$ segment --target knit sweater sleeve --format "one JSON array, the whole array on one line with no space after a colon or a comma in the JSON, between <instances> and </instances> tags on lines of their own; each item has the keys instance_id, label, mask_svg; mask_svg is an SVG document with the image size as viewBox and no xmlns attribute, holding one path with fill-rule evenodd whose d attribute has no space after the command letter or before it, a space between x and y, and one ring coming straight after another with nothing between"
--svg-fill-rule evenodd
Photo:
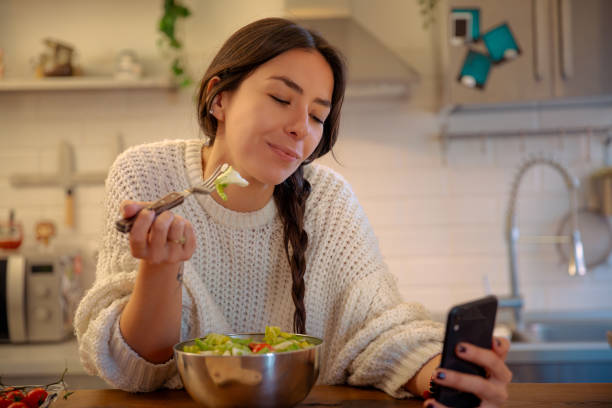
<instances>
[{"instance_id":1,"label":"knit sweater sleeve","mask_svg":"<svg viewBox=\"0 0 612 408\"><path fill-rule=\"evenodd\" d=\"M106 195L104 213L104 231L96 269L96 280L79 304L74 321L81 362L88 373L100 377L113 387L129 391L151 391L164 385L170 388L182 387L173 358L164 364L154 364L142 358L125 342L119 328L119 318L127 302L134 287L138 266L138 260L132 257L129 248L128 235L117 232L113 224L119 216L120 203L125 199L148 201L152 200L158 192L151 181L160 176L147 163L153 150L167 155L172 153L163 148L147 150L143 148L132 148L119 156L111 168L106 183ZM181 339L191 337L190 317L193 303L189 291L183 286L183 308L181 330ZM189 273L190 265L187 261L185 273Z\"/></svg>"},{"instance_id":2,"label":"knit sweater sleeve","mask_svg":"<svg viewBox=\"0 0 612 408\"><path fill-rule=\"evenodd\" d=\"M332 313L328 316L326 326L322 331L326 334L325 367L322 374L321 382L331 384L346 383L357 386L374 386L397 398L411 396L403 387L424 364L441 351L443 332L442 324L433 321L422 305L403 301L399 292L395 277L389 272L380 252L378 242L364 212L347 182L330 170L314 169L311 174L313 185L325 186L323 190L315 186L313 192L313 211L318 215L314 217L313 249L318 253L313 268L321 272L319 280L315 271L309 287L313 296L328 300L322 302ZM332 294L316 296L318 291L326 291ZM325 282L322 286L317 281Z\"/></svg>"}]
</instances>

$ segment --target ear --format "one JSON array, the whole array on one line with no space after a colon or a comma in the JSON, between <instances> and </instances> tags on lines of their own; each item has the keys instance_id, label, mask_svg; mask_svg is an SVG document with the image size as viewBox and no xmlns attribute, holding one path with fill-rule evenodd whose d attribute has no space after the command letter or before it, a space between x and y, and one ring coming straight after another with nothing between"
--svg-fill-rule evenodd
<instances>
[{"instance_id":1,"label":"ear","mask_svg":"<svg viewBox=\"0 0 612 408\"><path fill-rule=\"evenodd\" d=\"M227 103L228 97L228 92L222 91L215 96L213 100L210 108L208 113L215 117L216 121L223 121L225 116L225 108ZM207 92L208 94L211 90L221 79L217 76L213 76L208 82L207 87Z\"/></svg>"}]
</instances>

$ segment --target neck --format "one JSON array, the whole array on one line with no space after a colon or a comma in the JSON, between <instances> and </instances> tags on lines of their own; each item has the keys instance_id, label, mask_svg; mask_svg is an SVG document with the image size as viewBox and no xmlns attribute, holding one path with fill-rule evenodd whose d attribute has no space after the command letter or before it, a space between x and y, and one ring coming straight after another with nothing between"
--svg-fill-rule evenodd
<instances>
[{"instance_id":1,"label":"neck","mask_svg":"<svg viewBox=\"0 0 612 408\"><path fill-rule=\"evenodd\" d=\"M274 190L274 185L267 184L263 184L256 180L245 177L249 183L247 187L242 187L235 185L229 185L225 190L228 199L225 201L216 193L210 194L216 202L228 209L239 212L249 212L256 211L264 207L272 197ZM204 179L213 173L214 169L218 166L224 163L228 163L240 172L239 168L229 156L222 152L226 151L222 145L222 140L217 139L212 146L204 146L202 150L202 166Z\"/></svg>"}]
</instances>

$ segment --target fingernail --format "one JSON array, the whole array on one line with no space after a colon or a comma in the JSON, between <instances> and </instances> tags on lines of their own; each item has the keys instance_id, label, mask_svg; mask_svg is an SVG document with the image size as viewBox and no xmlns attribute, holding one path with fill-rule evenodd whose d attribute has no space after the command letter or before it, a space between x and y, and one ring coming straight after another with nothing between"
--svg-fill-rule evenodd
<instances>
[{"instance_id":1,"label":"fingernail","mask_svg":"<svg viewBox=\"0 0 612 408\"><path fill-rule=\"evenodd\" d=\"M441 379L442 380L446 378L446 374L445 373L440 371L440 372L437 373L436 376L437 379Z\"/></svg>"},{"instance_id":2,"label":"fingernail","mask_svg":"<svg viewBox=\"0 0 612 408\"><path fill-rule=\"evenodd\" d=\"M458 352L461 353L465 353L467 350L465 346L463 345L459 345L458 348Z\"/></svg>"},{"instance_id":3,"label":"fingernail","mask_svg":"<svg viewBox=\"0 0 612 408\"><path fill-rule=\"evenodd\" d=\"M497 347L501 347L501 343L500 339L495 339L495 340Z\"/></svg>"}]
</instances>

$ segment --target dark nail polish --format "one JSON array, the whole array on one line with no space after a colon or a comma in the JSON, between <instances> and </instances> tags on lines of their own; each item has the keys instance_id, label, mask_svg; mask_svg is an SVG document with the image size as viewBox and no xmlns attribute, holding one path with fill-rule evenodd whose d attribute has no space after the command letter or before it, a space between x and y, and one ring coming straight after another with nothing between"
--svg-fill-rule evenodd
<instances>
[{"instance_id":1,"label":"dark nail polish","mask_svg":"<svg viewBox=\"0 0 612 408\"><path fill-rule=\"evenodd\" d=\"M463 353L467 351L465 350L467 350L465 346L461 345L459 346L458 347L458 352Z\"/></svg>"},{"instance_id":2,"label":"dark nail polish","mask_svg":"<svg viewBox=\"0 0 612 408\"><path fill-rule=\"evenodd\" d=\"M446 376L444 372L438 372L436 376L437 379L441 379L442 380L446 378Z\"/></svg>"}]
</instances>

